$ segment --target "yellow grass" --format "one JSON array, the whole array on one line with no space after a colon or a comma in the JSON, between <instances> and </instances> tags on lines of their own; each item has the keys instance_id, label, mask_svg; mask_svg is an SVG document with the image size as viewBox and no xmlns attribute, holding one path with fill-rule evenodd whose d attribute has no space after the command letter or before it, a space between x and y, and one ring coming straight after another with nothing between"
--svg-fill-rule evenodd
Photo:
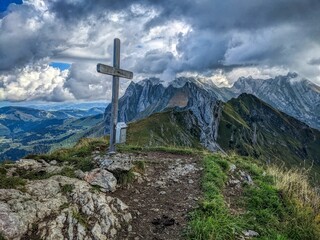
<instances>
[{"instance_id":1,"label":"yellow grass","mask_svg":"<svg viewBox=\"0 0 320 240\"><path fill-rule=\"evenodd\" d=\"M320 197L315 188L310 185L308 177L308 170L304 169L296 169L286 170L282 168L275 166L269 166L267 170L269 175L273 176L275 183L276 187L287 197L296 201L298 200L300 204L304 207L311 207L315 215L318 215L320 212Z\"/></svg>"}]
</instances>

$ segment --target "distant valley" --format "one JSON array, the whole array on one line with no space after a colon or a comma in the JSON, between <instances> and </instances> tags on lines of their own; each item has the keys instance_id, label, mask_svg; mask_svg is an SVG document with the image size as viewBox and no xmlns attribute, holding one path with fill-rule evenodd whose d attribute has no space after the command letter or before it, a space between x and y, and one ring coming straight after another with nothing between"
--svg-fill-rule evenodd
<instances>
[{"instance_id":1,"label":"distant valley","mask_svg":"<svg viewBox=\"0 0 320 240\"><path fill-rule=\"evenodd\" d=\"M100 107L95 107L87 110L75 109L63 109L56 111L48 111L22 107L13 106L0 108L0 160L15 160L31 153L44 153L56 148L70 146L77 142L82 137L85 135L86 131L95 125L103 119L104 108Z\"/></svg>"}]
</instances>

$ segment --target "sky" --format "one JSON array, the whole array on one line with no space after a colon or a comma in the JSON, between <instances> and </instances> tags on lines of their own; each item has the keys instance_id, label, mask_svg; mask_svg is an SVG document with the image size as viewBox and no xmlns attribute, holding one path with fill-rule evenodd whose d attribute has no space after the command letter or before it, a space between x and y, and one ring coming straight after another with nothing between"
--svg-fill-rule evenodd
<instances>
[{"instance_id":1,"label":"sky","mask_svg":"<svg viewBox=\"0 0 320 240\"><path fill-rule=\"evenodd\" d=\"M111 77L96 73L96 63L112 64L113 38L121 38L121 67L134 73L134 82L150 77L156 77L168 82L179 76L197 77L220 86L230 86L241 76L266 79L291 72L297 72L300 78L306 78L315 83L320 85L320 0L189 0L96 0L92 1L84 0L0 0L0 101L47 101L51 102L111 100ZM124 92L130 81L121 78L120 91Z\"/></svg>"}]
</instances>

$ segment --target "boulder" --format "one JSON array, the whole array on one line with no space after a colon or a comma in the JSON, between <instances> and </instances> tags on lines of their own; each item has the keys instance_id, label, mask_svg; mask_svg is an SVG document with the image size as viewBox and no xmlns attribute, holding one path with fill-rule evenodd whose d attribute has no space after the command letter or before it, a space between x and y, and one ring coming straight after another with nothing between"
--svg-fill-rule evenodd
<instances>
[{"instance_id":1,"label":"boulder","mask_svg":"<svg viewBox=\"0 0 320 240\"><path fill-rule=\"evenodd\" d=\"M106 169L111 172L126 172L130 171L133 167L133 165L131 161L127 159L112 159L106 158L102 160L101 159L100 165L101 167Z\"/></svg>"},{"instance_id":2,"label":"boulder","mask_svg":"<svg viewBox=\"0 0 320 240\"><path fill-rule=\"evenodd\" d=\"M116 190L117 181L113 174L112 173L108 171L103 169L97 168L85 174L84 179L85 181L92 185L101 187L101 190L105 192L112 192Z\"/></svg>"}]
</instances>

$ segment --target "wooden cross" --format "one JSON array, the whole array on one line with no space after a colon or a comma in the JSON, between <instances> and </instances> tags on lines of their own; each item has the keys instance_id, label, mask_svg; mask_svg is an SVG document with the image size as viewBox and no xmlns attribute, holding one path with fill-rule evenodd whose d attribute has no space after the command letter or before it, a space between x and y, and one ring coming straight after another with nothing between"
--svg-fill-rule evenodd
<instances>
[{"instance_id":1,"label":"wooden cross","mask_svg":"<svg viewBox=\"0 0 320 240\"><path fill-rule=\"evenodd\" d=\"M113 154L116 150L115 146L116 140L116 127L118 120L118 109L119 87L119 79L120 77L130 79L134 78L133 77L133 73L122 69L120 69L120 41L117 37L114 40L114 50L113 63L113 67L99 63L98 65L97 63L97 72L113 76L112 89L112 108L111 112L110 131L110 143L109 154Z\"/></svg>"}]
</instances>

